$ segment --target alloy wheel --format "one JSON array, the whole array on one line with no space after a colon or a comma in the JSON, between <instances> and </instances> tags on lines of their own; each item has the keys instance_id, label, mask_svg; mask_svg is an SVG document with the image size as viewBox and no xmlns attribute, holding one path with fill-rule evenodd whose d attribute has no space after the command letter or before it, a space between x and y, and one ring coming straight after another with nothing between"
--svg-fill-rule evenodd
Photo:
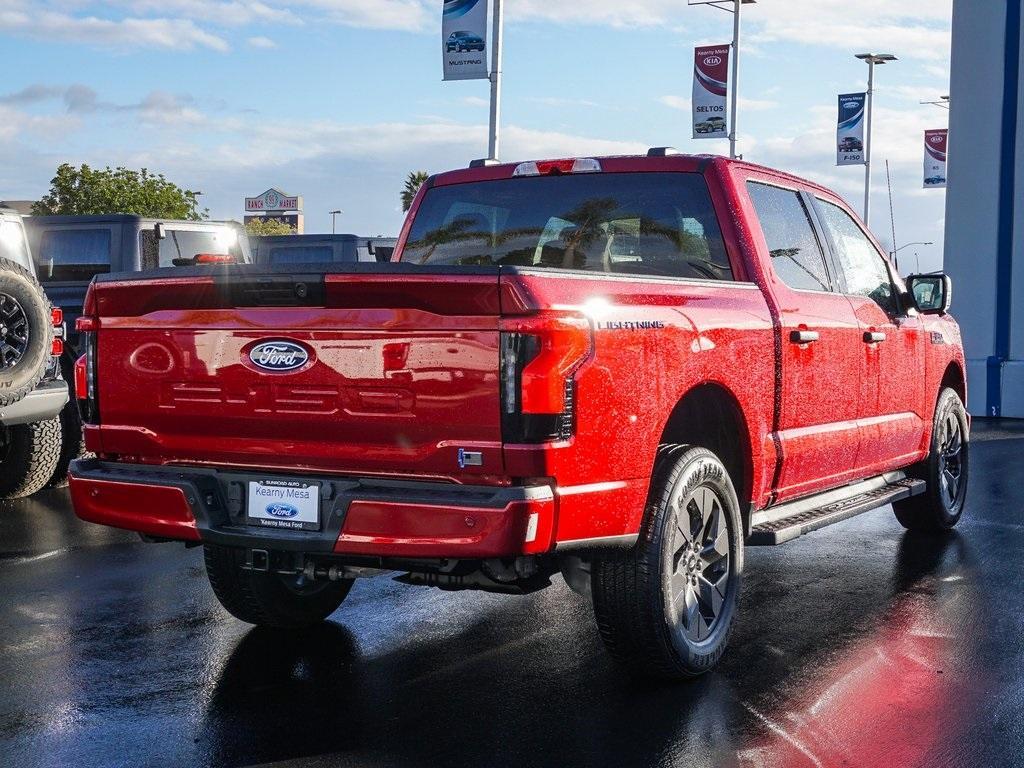
<instances>
[{"instance_id":1,"label":"alloy wheel","mask_svg":"<svg viewBox=\"0 0 1024 768\"><path fill-rule=\"evenodd\" d=\"M13 368L24 357L29 345L29 326L28 319L22 306L14 297L4 293L0 293L0 370Z\"/></svg>"},{"instance_id":2,"label":"alloy wheel","mask_svg":"<svg viewBox=\"0 0 1024 768\"><path fill-rule=\"evenodd\" d=\"M725 509L717 494L712 488L703 485L676 500L675 524L670 534L668 591L671 599L670 617L676 621L688 640L697 643L705 641L712 633L720 616L728 594L730 574L729 535Z\"/></svg>"},{"instance_id":3,"label":"alloy wheel","mask_svg":"<svg viewBox=\"0 0 1024 768\"><path fill-rule=\"evenodd\" d=\"M963 478L963 437L959 419L955 414L951 413L946 415L942 425L939 455L939 478L942 496L944 504L948 510L954 509L958 500Z\"/></svg>"}]
</instances>

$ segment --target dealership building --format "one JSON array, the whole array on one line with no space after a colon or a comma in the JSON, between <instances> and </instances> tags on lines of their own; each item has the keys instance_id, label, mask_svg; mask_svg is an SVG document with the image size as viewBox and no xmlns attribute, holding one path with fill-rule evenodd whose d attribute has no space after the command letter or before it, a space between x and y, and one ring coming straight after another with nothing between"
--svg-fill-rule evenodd
<instances>
[{"instance_id":1,"label":"dealership building","mask_svg":"<svg viewBox=\"0 0 1024 768\"><path fill-rule=\"evenodd\" d=\"M1024 46L1022 42L1022 0L954 0L950 98L951 102L944 267L954 280L953 311L962 328L968 362L969 410L976 415L1024 418L1024 119Z\"/></svg>"}]
</instances>

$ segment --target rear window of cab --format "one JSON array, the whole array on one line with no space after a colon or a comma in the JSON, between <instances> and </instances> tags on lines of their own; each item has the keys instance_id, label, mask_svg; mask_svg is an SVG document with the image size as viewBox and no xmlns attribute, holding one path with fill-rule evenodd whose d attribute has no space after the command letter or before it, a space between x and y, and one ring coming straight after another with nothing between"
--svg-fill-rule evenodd
<instances>
[{"instance_id":1,"label":"rear window of cab","mask_svg":"<svg viewBox=\"0 0 1024 768\"><path fill-rule=\"evenodd\" d=\"M401 261L424 265L493 265L575 270L622 275L668 277L711 280L734 280L733 273L705 179L698 173L601 173L535 176L434 187L426 193L414 219Z\"/></svg>"}]
</instances>

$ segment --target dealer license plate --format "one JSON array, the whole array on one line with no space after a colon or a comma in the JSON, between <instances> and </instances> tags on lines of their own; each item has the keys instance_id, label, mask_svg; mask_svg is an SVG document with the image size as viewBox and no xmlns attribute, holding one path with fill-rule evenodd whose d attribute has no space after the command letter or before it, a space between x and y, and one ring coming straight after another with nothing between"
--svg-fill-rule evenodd
<instances>
[{"instance_id":1,"label":"dealer license plate","mask_svg":"<svg viewBox=\"0 0 1024 768\"><path fill-rule=\"evenodd\" d=\"M320 484L301 481L282 480L249 481L247 513L249 524L264 527L281 528L297 530L320 530L319 504L320 500Z\"/></svg>"}]
</instances>

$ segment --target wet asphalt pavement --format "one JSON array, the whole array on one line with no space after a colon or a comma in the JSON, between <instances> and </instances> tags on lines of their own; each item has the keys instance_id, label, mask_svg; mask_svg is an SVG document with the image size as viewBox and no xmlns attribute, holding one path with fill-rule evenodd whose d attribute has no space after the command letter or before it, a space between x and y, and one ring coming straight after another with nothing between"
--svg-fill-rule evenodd
<instances>
[{"instance_id":1,"label":"wet asphalt pavement","mask_svg":"<svg viewBox=\"0 0 1024 768\"><path fill-rule=\"evenodd\" d=\"M976 426L967 513L954 534L936 537L906 534L887 507L777 548L748 550L741 614L726 659L715 672L692 684L645 686L625 679L603 653L588 602L558 580L551 589L526 597L441 592L380 579L359 582L331 622L308 634L255 630L227 616L208 589L199 549L143 544L134 535L78 522L63 491L48 491L24 502L0 504L0 766L235 766L265 764L296 766L843 766L1024 766L1024 425Z\"/></svg>"}]
</instances>

